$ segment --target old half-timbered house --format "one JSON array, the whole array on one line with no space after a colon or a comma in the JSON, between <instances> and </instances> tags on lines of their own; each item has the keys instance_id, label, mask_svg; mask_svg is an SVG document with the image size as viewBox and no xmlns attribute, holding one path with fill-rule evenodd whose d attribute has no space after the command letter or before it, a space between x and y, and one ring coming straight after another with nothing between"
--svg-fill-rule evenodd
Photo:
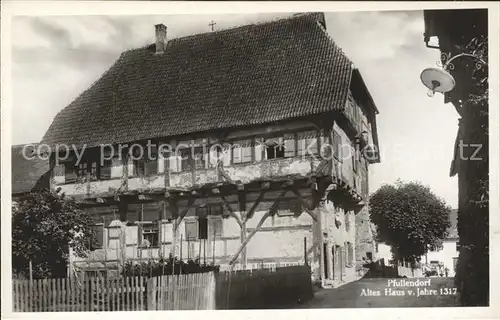
<instances>
[{"instance_id":1,"label":"old half-timbered house","mask_svg":"<svg viewBox=\"0 0 500 320\"><path fill-rule=\"evenodd\" d=\"M90 256L99 263L75 262L79 267L102 266L102 259L119 266L126 261L172 255L185 259L199 257L223 266L249 267L271 263L310 263L314 278L326 285L335 280L348 279L354 274L356 257L373 255L374 250L356 243L356 229L369 224L367 206L369 164L379 162L375 116L378 112L358 70L327 34L324 14L311 13L263 23L168 40L166 25L155 25L156 44L124 52L112 67L87 90L56 116L42 142L52 146L63 145L76 148L63 162L56 161L56 153L52 154L53 187L82 200L102 232L102 248Z\"/></svg>"}]
</instances>

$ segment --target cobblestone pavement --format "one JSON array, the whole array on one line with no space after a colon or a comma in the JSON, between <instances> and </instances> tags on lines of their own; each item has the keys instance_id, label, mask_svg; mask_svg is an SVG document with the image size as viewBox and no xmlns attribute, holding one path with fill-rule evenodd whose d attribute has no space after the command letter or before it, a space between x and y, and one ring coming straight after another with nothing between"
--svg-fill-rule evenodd
<instances>
[{"instance_id":1,"label":"cobblestone pavement","mask_svg":"<svg viewBox=\"0 0 500 320\"><path fill-rule=\"evenodd\" d=\"M420 278L410 279L402 278L395 279L380 278L376 279L362 279L355 281L334 289L319 289L315 294L313 299L297 306L297 308L338 308L395 307L448 307L459 306L459 297L454 286L453 278ZM418 287L410 286L394 286L395 282L402 281L407 281L411 282L416 280L423 281Z\"/></svg>"}]
</instances>

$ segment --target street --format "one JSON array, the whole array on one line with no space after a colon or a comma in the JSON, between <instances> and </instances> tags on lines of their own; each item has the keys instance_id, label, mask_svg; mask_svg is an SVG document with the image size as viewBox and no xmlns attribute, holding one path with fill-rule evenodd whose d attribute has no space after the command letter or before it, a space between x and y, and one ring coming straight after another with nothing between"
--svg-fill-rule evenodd
<instances>
[{"instance_id":1,"label":"street","mask_svg":"<svg viewBox=\"0 0 500 320\"><path fill-rule=\"evenodd\" d=\"M297 308L339 308L396 307L450 307L459 306L459 298L453 283L453 278L421 278L417 280L430 281L430 285L426 286L412 287L400 287L388 286L388 280L402 280L398 279L376 278L378 279L362 279L345 285L335 289L319 289L315 294L313 299L297 306ZM413 281L418 279L403 279Z\"/></svg>"}]
</instances>

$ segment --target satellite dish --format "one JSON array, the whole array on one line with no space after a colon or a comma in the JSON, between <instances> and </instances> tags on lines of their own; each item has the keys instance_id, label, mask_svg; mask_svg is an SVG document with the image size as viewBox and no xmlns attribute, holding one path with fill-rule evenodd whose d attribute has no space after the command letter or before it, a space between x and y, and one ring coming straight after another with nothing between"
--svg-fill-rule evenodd
<instances>
[{"instance_id":1,"label":"satellite dish","mask_svg":"<svg viewBox=\"0 0 500 320\"><path fill-rule=\"evenodd\" d=\"M423 70L420 77L422 82L429 90L428 96L433 96L435 92L439 92L444 93L449 92L454 89L455 85L455 80L451 74L441 69L435 68L428 68Z\"/></svg>"}]
</instances>

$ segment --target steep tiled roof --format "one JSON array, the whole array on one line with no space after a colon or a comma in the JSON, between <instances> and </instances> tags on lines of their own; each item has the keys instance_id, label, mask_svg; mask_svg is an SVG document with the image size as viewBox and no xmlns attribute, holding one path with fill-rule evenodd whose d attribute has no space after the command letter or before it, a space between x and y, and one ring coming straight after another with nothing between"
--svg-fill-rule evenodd
<instances>
[{"instance_id":1,"label":"steep tiled roof","mask_svg":"<svg viewBox=\"0 0 500 320\"><path fill-rule=\"evenodd\" d=\"M124 143L130 141L272 122L344 108L352 71L352 63L329 38L318 22L318 15L307 14L265 23L251 25L215 32L194 35L170 40L164 54L156 55L154 45L125 52L105 74L68 106L58 114L43 138L42 143L53 144L60 143L93 146L106 143Z\"/></svg>"},{"instance_id":2,"label":"steep tiled roof","mask_svg":"<svg viewBox=\"0 0 500 320\"><path fill-rule=\"evenodd\" d=\"M23 154L23 147L26 145L17 145L12 147L11 157L12 159L12 194L14 195L28 192L37 189L49 188L49 179L48 175L49 171L49 161L36 157L30 160L32 153L36 147L36 145L27 147L24 153L26 157Z\"/></svg>"}]
</instances>

